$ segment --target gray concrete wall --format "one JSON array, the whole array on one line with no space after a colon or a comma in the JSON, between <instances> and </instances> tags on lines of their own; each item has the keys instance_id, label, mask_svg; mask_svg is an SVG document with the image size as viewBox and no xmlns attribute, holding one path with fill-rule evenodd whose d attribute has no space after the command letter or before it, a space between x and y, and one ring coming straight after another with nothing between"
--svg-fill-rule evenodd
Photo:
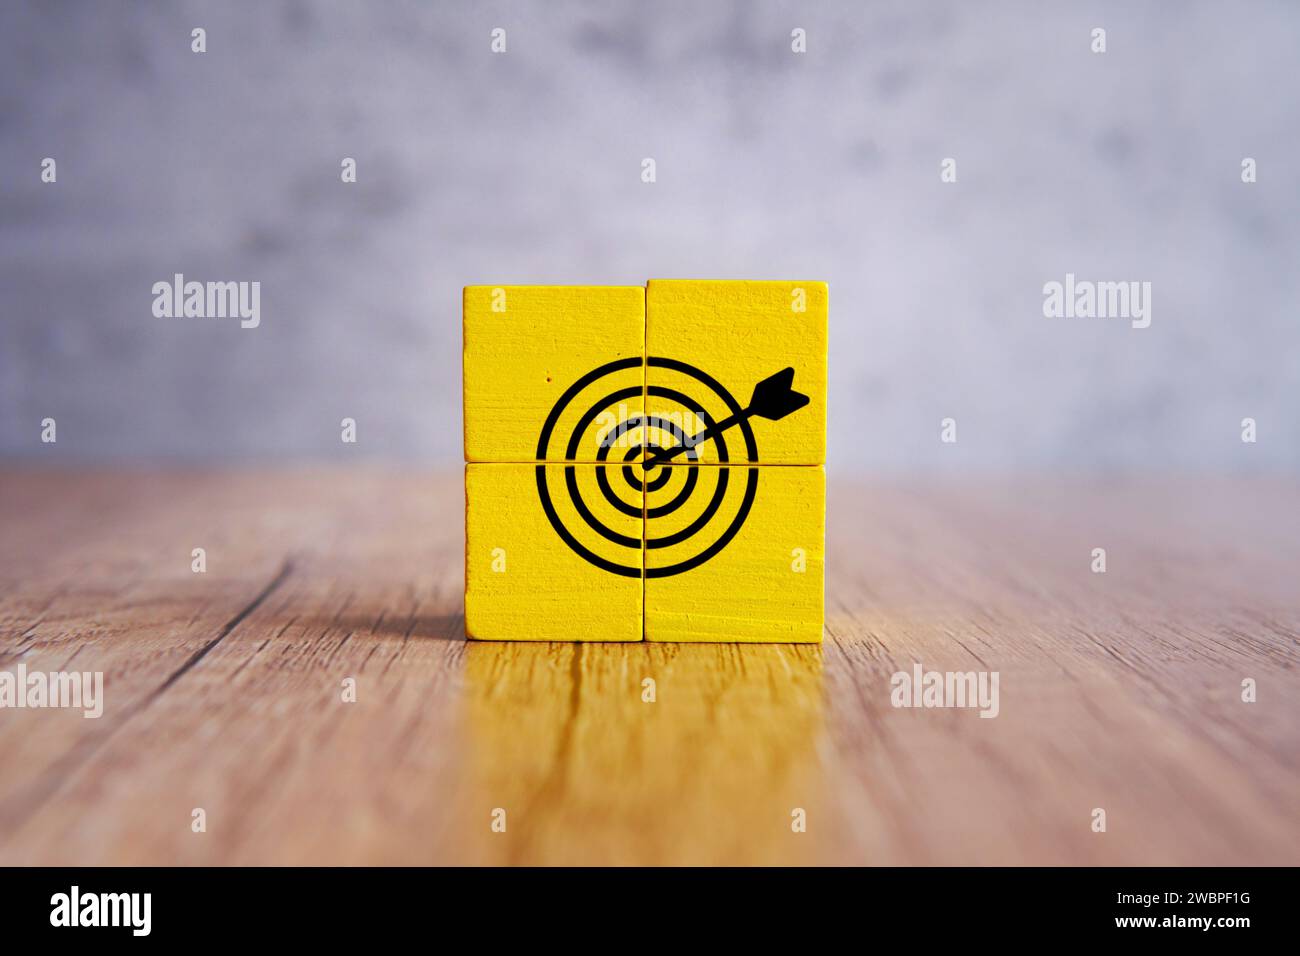
<instances>
[{"instance_id":1,"label":"gray concrete wall","mask_svg":"<svg viewBox=\"0 0 1300 956\"><path fill-rule=\"evenodd\" d=\"M473 282L639 283L650 277L809 277L832 283L831 454L835 466L918 473L960 470L1300 470L1300 4L1262 3L990 3L115 3L4 4L0 27L0 455L22 458L230 459L343 456L460 462L459 288ZM153 317L151 285L178 272L195 279L261 281L261 326ZM1065 277L1152 282L1152 326L1136 330L1123 320L1044 318L1042 285ZM359 420L358 446L339 443L341 417ZM939 443L939 419L958 419L958 445ZM57 418L58 446L40 444L40 420ZM341 157L358 159L359 183L340 183ZM1242 445L1239 422L1257 418L1259 443ZM508 53L490 54L489 31L507 29ZM939 182L942 158L957 158L958 183ZM193 26L207 28L208 53L189 51ZM57 184L40 183L40 161L57 159ZM1257 158L1258 183L1241 183L1240 162ZM1089 51L1094 26L1107 28L1107 53ZM807 30L807 54L790 52L792 28ZM640 161L656 158L658 182L640 182Z\"/></svg>"}]
</instances>

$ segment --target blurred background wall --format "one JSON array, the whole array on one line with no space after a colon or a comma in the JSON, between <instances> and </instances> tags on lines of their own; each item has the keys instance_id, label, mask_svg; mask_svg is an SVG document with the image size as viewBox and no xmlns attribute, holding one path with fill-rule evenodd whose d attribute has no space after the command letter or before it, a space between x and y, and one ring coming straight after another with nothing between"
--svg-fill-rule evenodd
<instances>
[{"instance_id":1,"label":"blurred background wall","mask_svg":"<svg viewBox=\"0 0 1300 956\"><path fill-rule=\"evenodd\" d=\"M28 460L375 458L460 463L460 288L467 283L632 283L652 277L823 278L831 282L831 452L833 467L919 474L962 471L1300 471L1300 5L1288 2L1114 3L967 2L833 3L284 3L4 3L0 26L0 455ZM153 318L151 285L178 272L191 279L261 281L261 324ZM1044 318L1042 286L1065 277L1152 282L1152 326L1139 330L1122 320ZM341 417L358 419L359 444L340 444ZM40 420L57 418L58 445L40 444ZM941 418L958 420L958 444L939 443ZM358 183L340 182L340 159L357 158ZM1240 442L1240 420L1258 420L1258 444ZM57 159L57 185L39 181L42 158ZM489 52L492 28L507 30L507 54ZM1241 183L1242 158L1257 159L1258 183ZM939 182L944 157L957 159L957 183ZM194 26L207 29L207 53L190 52ZM1090 51L1092 28L1107 29L1107 53ZM642 158L657 160L657 183L640 182ZM807 54L791 53L793 28L807 30Z\"/></svg>"}]
</instances>

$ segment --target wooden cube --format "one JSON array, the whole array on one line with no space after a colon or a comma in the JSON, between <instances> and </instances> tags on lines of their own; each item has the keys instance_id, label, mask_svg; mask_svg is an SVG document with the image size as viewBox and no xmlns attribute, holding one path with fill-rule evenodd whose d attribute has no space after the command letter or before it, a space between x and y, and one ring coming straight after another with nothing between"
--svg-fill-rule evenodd
<instances>
[{"instance_id":1,"label":"wooden cube","mask_svg":"<svg viewBox=\"0 0 1300 956\"><path fill-rule=\"evenodd\" d=\"M647 414L670 419L700 412L681 400L683 396L715 418L748 406L756 384L783 369L794 368L793 388L811 398L808 406L777 422L754 416L750 421L755 442L748 448L735 431L725 433L726 449L732 461L756 460L766 464L820 465L825 463L828 291L824 281L731 281L651 280L646 289ZM700 447L699 461L716 460L721 444Z\"/></svg>"},{"instance_id":2,"label":"wooden cube","mask_svg":"<svg viewBox=\"0 0 1300 956\"><path fill-rule=\"evenodd\" d=\"M543 640L814 642L822 638L823 598L827 292L824 282L671 281L636 287L469 286L464 292L464 378L466 485L466 633L476 639Z\"/></svg>"},{"instance_id":3,"label":"wooden cube","mask_svg":"<svg viewBox=\"0 0 1300 956\"><path fill-rule=\"evenodd\" d=\"M824 561L825 480L822 466L765 466L673 465L671 477L659 489L646 492L645 639L652 641L678 641L812 643L822 640Z\"/></svg>"},{"instance_id":4,"label":"wooden cube","mask_svg":"<svg viewBox=\"0 0 1300 956\"><path fill-rule=\"evenodd\" d=\"M644 378L641 362L644 350L644 289L640 287L588 286L469 286L463 291L463 383L465 460L469 462L522 462L565 459L573 428L592 403L613 392L622 396L611 404L630 416L640 414ZM549 415L567 391L596 368L622 362L624 366L594 382L591 394L578 395L588 403L566 402L567 416L552 427L547 449L539 449L539 438ZM573 460L595 461L596 441L578 441L579 454ZM604 422L589 425L593 434ZM595 387L607 390L595 395Z\"/></svg>"},{"instance_id":5,"label":"wooden cube","mask_svg":"<svg viewBox=\"0 0 1300 956\"><path fill-rule=\"evenodd\" d=\"M597 474L622 470L613 466L470 463L466 467L466 566L465 625L467 637L487 640L640 641L643 637L641 495L609 482L614 499L628 507L622 509L606 498Z\"/></svg>"}]
</instances>

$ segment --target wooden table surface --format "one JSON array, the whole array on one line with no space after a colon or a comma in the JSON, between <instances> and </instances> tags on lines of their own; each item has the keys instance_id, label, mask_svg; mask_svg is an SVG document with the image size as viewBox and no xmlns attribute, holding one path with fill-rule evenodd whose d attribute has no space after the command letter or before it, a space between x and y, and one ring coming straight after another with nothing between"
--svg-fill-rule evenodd
<instances>
[{"instance_id":1,"label":"wooden table surface","mask_svg":"<svg viewBox=\"0 0 1300 956\"><path fill-rule=\"evenodd\" d=\"M68 710L0 709L0 864L652 863L1077 864L1300 864L1300 586L1300 487L1282 480L869 482L830 475L826 640L822 646L539 644L465 643L462 614L462 474L323 468L309 471L7 471L0 475L0 669L104 671L106 708L99 720ZM920 661L927 669L998 671L1001 713L891 707L889 676ZM1107 548L1108 573L1091 573L1092 548ZM194 547L206 548L207 573L190 571ZM1258 701L1242 702L1242 679L1256 680ZM657 681L656 702L642 702L643 678ZM806 811L807 833L792 832L793 809ZM1106 810L1106 832L1092 832L1093 808ZM343 701L344 679L356 679L357 701ZM491 830L495 809L505 810L505 833ZM194 809L204 809L206 831L192 831Z\"/></svg>"}]
</instances>

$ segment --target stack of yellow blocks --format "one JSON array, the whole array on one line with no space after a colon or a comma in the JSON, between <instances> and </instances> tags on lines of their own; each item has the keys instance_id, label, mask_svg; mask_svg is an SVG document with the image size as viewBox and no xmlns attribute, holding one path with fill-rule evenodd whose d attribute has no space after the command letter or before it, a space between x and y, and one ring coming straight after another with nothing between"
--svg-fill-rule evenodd
<instances>
[{"instance_id":1,"label":"stack of yellow blocks","mask_svg":"<svg viewBox=\"0 0 1300 956\"><path fill-rule=\"evenodd\" d=\"M821 282L651 280L645 287L469 286L463 292L463 364L466 513L466 631L469 638L495 640L619 641L818 642L823 632L827 323L827 287ZM778 392L789 385L796 399L771 418L760 410L763 389Z\"/></svg>"}]
</instances>

